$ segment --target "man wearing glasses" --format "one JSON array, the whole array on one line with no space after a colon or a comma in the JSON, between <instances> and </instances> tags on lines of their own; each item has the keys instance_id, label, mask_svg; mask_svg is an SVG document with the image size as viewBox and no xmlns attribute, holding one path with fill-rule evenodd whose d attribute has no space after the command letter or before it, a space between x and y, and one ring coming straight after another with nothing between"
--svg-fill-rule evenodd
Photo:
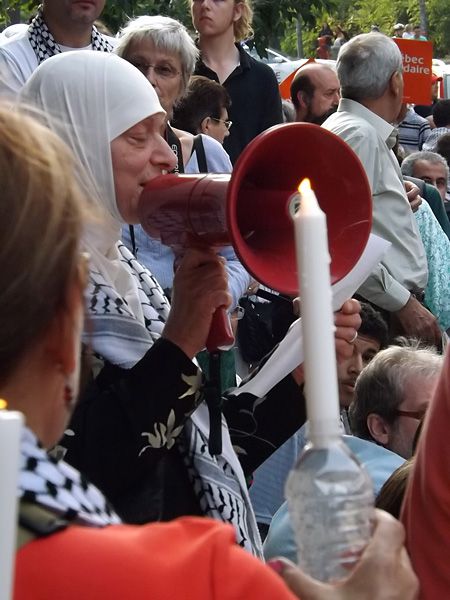
<instances>
[{"instance_id":1,"label":"man wearing glasses","mask_svg":"<svg viewBox=\"0 0 450 600\"><path fill-rule=\"evenodd\" d=\"M353 434L361 438L369 440L390 450L406 459L413 455L413 443L418 427L432 397L442 367L443 357L430 348L421 348L415 343L408 346L392 346L378 353L370 363L361 373L356 383L354 399L349 411L350 422Z\"/></svg>"}]
</instances>

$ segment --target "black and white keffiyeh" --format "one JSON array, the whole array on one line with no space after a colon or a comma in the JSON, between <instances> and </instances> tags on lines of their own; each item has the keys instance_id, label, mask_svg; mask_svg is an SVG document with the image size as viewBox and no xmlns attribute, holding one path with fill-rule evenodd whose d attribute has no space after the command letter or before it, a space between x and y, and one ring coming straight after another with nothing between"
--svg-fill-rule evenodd
<instances>
[{"instance_id":1,"label":"black and white keffiyeh","mask_svg":"<svg viewBox=\"0 0 450 600\"><path fill-rule=\"evenodd\" d=\"M205 428L201 426L201 420L206 418L200 413L207 408L203 405L197 411L192 419L187 421L184 428L183 436L180 436L178 446L187 469L190 480L204 514L209 517L233 525L235 530L237 543L251 553L262 559L262 546L256 520L240 465L234 452L231 447L231 443L226 425L223 428L223 437L224 447L221 455L213 456L209 453L208 444L208 438Z\"/></svg>"},{"instance_id":2,"label":"black and white keffiyeh","mask_svg":"<svg viewBox=\"0 0 450 600\"><path fill-rule=\"evenodd\" d=\"M92 271L87 292L90 323L87 339L98 356L124 368L132 368L160 336L169 312L169 303L158 283L146 268L141 266L134 256L123 244L119 243L117 247L122 259L122 266L126 268L136 281L143 320L136 317L139 308L135 305L132 311L124 296L119 295L116 288L107 283L99 271ZM202 404L186 422L183 432L177 432L176 441L186 466L190 480L204 515L234 525L238 544L257 556L262 557L261 544L256 522L239 462L232 447L227 427L223 424L223 454L216 457L210 455L208 449L209 420L206 406Z\"/></svg>"},{"instance_id":3,"label":"black and white keffiyeh","mask_svg":"<svg viewBox=\"0 0 450 600\"><path fill-rule=\"evenodd\" d=\"M28 36L30 44L36 55L38 64L55 55L61 53L61 49L53 37L44 21L42 7L39 7L37 14L31 22L28 28ZM106 37L101 34L93 25L91 39L92 49L97 51L108 52L112 51L113 47Z\"/></svg>"},{"instance_id":4,"label":"black and white keffiyeh","mask_svg":"<svg viewBox=\"0 0 450 600\"><path fill-rule=\"evenodd\" d=\"M131 368L160 337L169 313L169 303L160 286L147 269L143 267L123 244L119 242L117 246L122 269L125 269L134 281L134 286L129 286L129 292L120 293L116 287L106 280L102 273L93 266L90 272L90 279L86 293L89 322L88 332L85 336L85 342L92 347L96 355L123 368Z\"/></svg>"},{"instance_id":5,"label":"black and white keffiyeh","mask_svg":"<svg viewBox=\"0 0 450 600\"><path fill-rule=\"evenodd\" d=\"M115 513L103 495L95 486L91 484L76 470L63 461L57 462L47 454L32 431L24 427L22 431L21 442L21 458L18 487L18 497L24 500L41 505L69 521L85 525L102 526L121 523L120 518Z\"/></svg>"}]
</instances>

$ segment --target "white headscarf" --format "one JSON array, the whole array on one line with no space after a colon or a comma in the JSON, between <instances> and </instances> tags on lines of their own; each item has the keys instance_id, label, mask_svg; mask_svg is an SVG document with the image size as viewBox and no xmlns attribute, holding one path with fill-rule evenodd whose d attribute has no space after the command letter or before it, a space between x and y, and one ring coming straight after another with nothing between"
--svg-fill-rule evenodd
<instances>
[{"instance_id":1,"label":"white headscarf","mask_svg":"<svg viewBox=\"0 0 450 600\"><path fill-rule=\"evenodd\" d=\"M43 112L42 119L69 145L85 171L80 173L80 182L99 209L102 216L102 224L97 223L86 232L85 245L91 256L92 270L100 273L106 284L116 291L119 297L124 299L133 316L141 323L145 322L137 281L124 261L123 251L117 247L123 221L116 203L110 144L118 136L147 117L164 112L153 88L144 75L128 62L112 54L84 50L59 54L48 59L39 66L22 89L20 101L36 107Z\"/></svg>"}]
</instances>

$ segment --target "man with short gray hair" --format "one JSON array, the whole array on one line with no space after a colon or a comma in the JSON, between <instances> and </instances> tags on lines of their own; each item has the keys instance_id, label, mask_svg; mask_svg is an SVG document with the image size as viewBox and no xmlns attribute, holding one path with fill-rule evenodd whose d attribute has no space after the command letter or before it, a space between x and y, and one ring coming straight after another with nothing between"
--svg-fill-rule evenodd
<instances>
[{"instance_id":1,"label":"man with short gray hair","mask_svg":"<svg viewBox=\"0 0 450 600\"><path fill-rule=\"evenodd\" d=\"M406 335L418 337L436 345L440 344L441 334L435 318L422 304L428 277L427 260L416 222L407 197L399 165L392 151L396 138L396 132L392 125L400 111L403 95L402 56L398 47L392 39L380 33L370 33L354 37L342 47L337 63L337 71L341 86L341 99L337 112L324 122L323 127L338 135L353 149L360 159L366 172L372 192L373 206L373 232L391 243L391 247L376 268L358 291L362 297L389 313L392 327Z\"/></svg>"},{"instance_id":2,"label":"man with short gray hair","mask_svg":"<svg viewBox=\"0 0 450 600\"><path fill-rule=\"evenodd\" d=\"M401 169L403 176L415 177L424 181L429 184L434 186L439 192L443 201L445 201L446 195L448 176L449 178L449 168L445 159L438 153L429 151L413 152L402 161Z\"/></svg>"},{"instance_id":3,"label":"man with short gray hair","mask_svg":"<svg viewBox=\"0 0 450 600\"><path fill-rule=\"evenodd\" d=\"M356 383L354 398L349 410L349 418L353 434L360 438L372 441L407 459L413 455L413 442L418 427L432 397L443 363L443 357L430 348L422 348L411 342L409 346L392 346L379 352L360 374Z\"/></svg>"}]
</instances>

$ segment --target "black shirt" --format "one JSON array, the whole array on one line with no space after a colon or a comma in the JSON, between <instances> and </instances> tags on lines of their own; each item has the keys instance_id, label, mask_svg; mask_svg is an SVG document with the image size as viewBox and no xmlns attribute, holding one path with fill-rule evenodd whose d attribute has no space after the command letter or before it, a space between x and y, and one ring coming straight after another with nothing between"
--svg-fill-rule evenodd
<instances>
[{"instance_id":1,"label":"black shirt","mask_svg":"<svg viewBox=\"0 0 450 600\"><path fill-rule=\"evenodd\" d=\"M231 97L232 104L229 113L229 117L233 124L230 130L230 135L224 140L224 147L234 165L240 153L251 140L264 130L276 124L283 122L280 96L276 77L272 69L265 64L254 59L238 44L236 44L240 57L240 63L223 83L223 85ZM219 82L218 75L199 59L196 67L195 74L205 76Z\"/></svg>"}]
</instances>

